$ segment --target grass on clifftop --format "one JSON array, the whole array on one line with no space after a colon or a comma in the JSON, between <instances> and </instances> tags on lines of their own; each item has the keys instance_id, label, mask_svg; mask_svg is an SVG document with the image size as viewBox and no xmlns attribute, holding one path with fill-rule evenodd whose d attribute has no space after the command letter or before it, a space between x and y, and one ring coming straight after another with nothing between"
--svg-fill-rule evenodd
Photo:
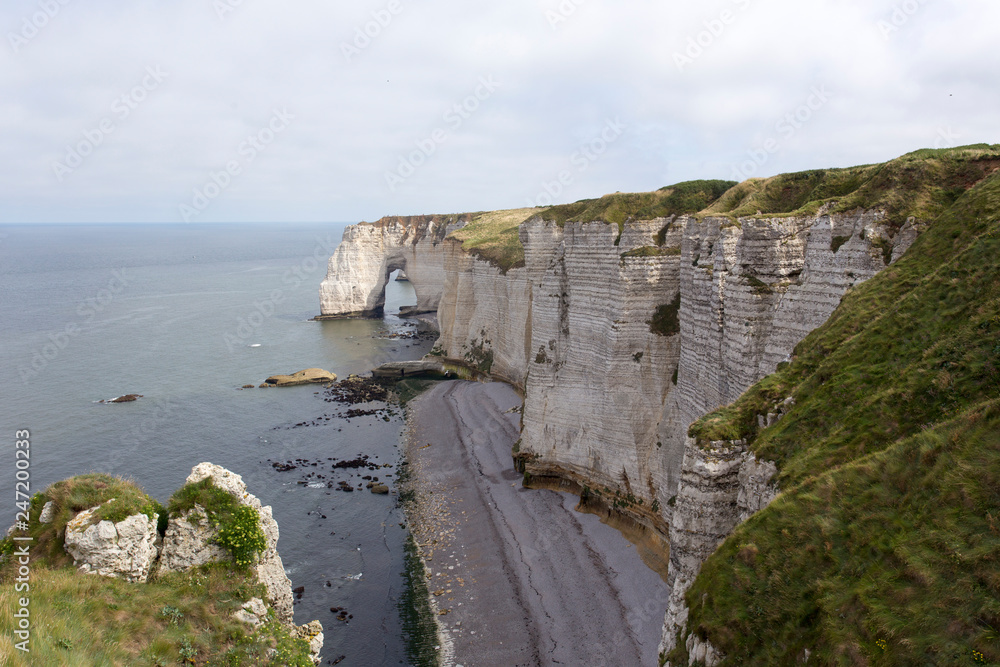
<instances>
[{"instance_id":1,"label":"grass on clifftop","mask_svg":"<svg viewBox=\"0 0 1000 667\"><path fill-rule=\"evenodd\" d=\"M524 266L524 249L519 238L519 225L538 214L538 210L533 208L494 211L475 214L470 222L460 229L452 233L449 237L462 242L465 251L500 268L503 273L512 268Z\"/></svg>"},{"instance_id":2,"label":"grass on clifftop","mask_svg":"<svg viewBox=\"0 0 1000 667\"><path fill-rule=\"evenodd\" d=\"M100 506L91 522L95 524L103 520L119 522L132 515L142 513L151 518L159 514L158 528L161 533L166 529L167 513L162 505L129 480L101 473L94 473L75 477L52 484L41 494L37 494L32 498L29 533L34 539L33 561L42 566L60 567L72 564L72 559L64 550L65 525L79 512ZM44 505L49 501L54 501L55 511L53 521L44 525L37 522Z\"/></svg>"},{"instance_id":3,"label":"grass on clifftop","mask_svg":"<svg viewBox=\"0 0 1000 667\"><path fill-rule=\"evenodd\" d=\"M847 294L829 321L796 346L792 362L745 393L737 402L696 422L689 432L700 441L747 438L759 458L778 462L781 497L736 530L707 562L687 595L690 627L729 656L726 664L792 664L811 650L810 664L983 664L1000 662L1000 172L996 172L954 198L901 260ZM924 151L901 158L911 173L927 173L954 159L956 151ZM770 411L787 396L795 396L796 407L773 427L758 432L756 415ZM947 179L963 168L953 163L942 172ZM931 192L940 186L930 179L920 191ZM680 646L671 659L685 659ZM973 154L975 170L985 164Z\"/></svg>"},{"instance_id":4,"label":"grass on clifftop","mask_svg":"<svg viewBox=\"0 0 1000 667\"><path fill-rule=\"evenodd\" d=\"M829 213L878 208L886 210L888 224L898 229L911 215L924 221L934 219L949 207L973 184L1000 165L1000 145L979 144L950 149L916 151L885 163L840 169L815 170L775 176L767 179L755 178L743 182L726 193L702 213L709 215L725 215L733 218L758 215L774 216L815 214L825 203L830 205Z\"/></svg>"},{"instance_id":5,"label":"grass on clifftop","mask_svg":"<svg viewBox=\"0 0 1000 667\"><path fill-rule=\"evenodd\" d=\"M629 219L645 220L696 213L704 209L737 184L731 181L713 180L699 180L680 183L647 193L617 193L604 196L598 199L587 199L571 204L555 206L539 212L545 220L554 221L561 226L569 221L578 222L600 221L621 226Z\"/></svg>"},{"instance_id":6,"label":"grass on clifftop","mask_svg":"<svg viewBox=\"0 0 1000 667\"><path fill-rule=\"evenodd\" d=\"M97 575L79 573L64 548L65 525L79 512L104 503L97 519L118 521L137 513L167 515L167 510L130 481L104 474L86 474L59 482L32 498L29 514L30 553L28 582L18 582L20 564L12 552L22 544L8 538L0 541L0 664L14 666L155 666L185 664L239 666L262 665L311 667L307 642L290 637L289 630L273 619L256 631L231 617L251 597L267 598L265 588L246 572L229 563L214 564L183 573L158 574L154 570L148 583L133 583ZM30 652L26 654L16 648L19 619L14 617L22 597L30 600ZM46 501L55 501L56 511L52 523L39 524L39 516Z\"/></svg>"},{"instance_id":7,"label":"grass on clifftop","mask_svg":"<svg viewBox=\"0 0 1000 667\"><path fill-rule=\"evenodd\" d=\"M212 478L207 477L198 482L187 484L173 494L169 502L169 516L175 518L199 506L206 512L206 517L218 530L216 540L230 555L237 567L245 569L254 563L257 557L267 546L266 538L260 527L258 513L254 508L240 504L230 493L214 485Z\"/></svg>"},{"instance_id":8,"label":"grass on clifftop","mask_svg":"<svg viewBox=\"0 0 1000 667\"><path fill-rule=\"evenodd\" d=\"M130 583L116 579L77 573L74 568L44 569L33 565L29 590L31 620L30 654L16 649L14 610L18 609L18 599L27 593L16 591L8 574L0 585L0 664L12 667L25 667L160 666L185 664L239 666L263 665L311 667L306 642L289 637L288 631L273 620L256 631L231 616L251 597L264 597L263 586L252 581L249 576L224 565L206 566L188 573L171 573L146 584ZM278 652L269 658L271 648Z\"/></svg>"}]
</instances>

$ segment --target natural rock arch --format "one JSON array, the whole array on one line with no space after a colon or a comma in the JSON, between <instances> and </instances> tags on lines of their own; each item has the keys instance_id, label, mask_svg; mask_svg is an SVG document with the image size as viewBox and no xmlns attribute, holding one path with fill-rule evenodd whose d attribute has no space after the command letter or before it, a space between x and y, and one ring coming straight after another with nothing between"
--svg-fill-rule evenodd
<instances>
[{"instance_id":1,"label":"natural rock arch","mask_svg":"<svg viewBox=\"0 0 1000 667\"><path fill-rule=\"evenodd\" d=\"M320 288L321 314L318 319L382 317L385 301L385 289L391 274L397 270L404 271L415 291L417 304L405 310L410 314L437 311L445 280L444 259L448 244L444 241L447 235L467 222L467 216L415 216L385 218L375 223L363 223L345 228L343 240L329 261L328 273Z\"/></svg>"}]
</instances>

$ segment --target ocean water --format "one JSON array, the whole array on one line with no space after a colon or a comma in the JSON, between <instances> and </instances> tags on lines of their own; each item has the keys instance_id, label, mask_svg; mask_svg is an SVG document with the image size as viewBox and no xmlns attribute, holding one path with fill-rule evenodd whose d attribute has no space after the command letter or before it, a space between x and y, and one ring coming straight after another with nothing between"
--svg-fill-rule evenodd
<instances>
[{"instance_id":1,"label":"ocean water","mask_svg":"<svg viewBox=\"0 0 1000 667\"><path fill-rule=\"evenodd\" d=\"M427 326L393 316L400 306L416 303L410 284L389 281L385 320L312 322L319 309L318 288L345 225L0 225L0 428L3 480L13 497L15 430L31 430L31 491L40 491L53 482L89 471L128 476L164 504L198 462L212 461L242 475L251 492L272 508L280 529L279 550L293 586L306 588L294 611L297 624L320 619L326 639L322 662L346 655L342 665L407 664L397 601L401 595L405 531L394 497L300 485L301 471L277 472L268 461L346 459L365 454L396 469L404 421L399 413L347 419L336 416L349 407L323 401L318 386L241 390L245 384L259 385L267 376L318 366L344 377L392 360L420 358L433 342L387 338L386 332L406 332ZM131 393L144 395L134 403L108 405L97 401ZM339 473L329 479L358 481L357 476L374 473L362 470ZM345 607L354 619L338 622L329 607ZM14 521L13 501L0 514L5 526ZM318 426L290 428L305 421Z\"/></svg>"}]
</instances>

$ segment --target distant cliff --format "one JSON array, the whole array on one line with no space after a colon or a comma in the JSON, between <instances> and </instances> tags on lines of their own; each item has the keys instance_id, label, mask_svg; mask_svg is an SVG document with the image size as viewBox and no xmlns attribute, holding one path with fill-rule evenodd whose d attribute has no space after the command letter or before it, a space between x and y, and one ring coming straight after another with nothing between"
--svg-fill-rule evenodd
<instances>
[{"instance_id":1,"label":"distant cliff","mask_svg":"<svg viewBox=\"0 0 1000 667\"><path fill-rule=\"evenodd\" d=\"M833 314L844 296L900 258L921 234L955 199L996 168L997 151L991 147L913 154L882 165L792 174L734 184L695 182L640 195L614 195L569 206L462 216L433 243L394 219L364 226L364 243L349 229L321 290L324 315L353 314L371 307L343 297L357 280L345 257L376 268L376 280L361 276L362 285L383 284L389 267L405 269L424 304L436 303L441 333L435 354L518 385L525 394L522 435L514 457L532 484L560 485L628 516L669 545L671 595L662 649L669 653L687 616L686 593L702 563L737 525L776 496L776 465L758 459L744 441L733 438L700 445L688 435L689 426L703 415L735 401L743 392L793 357L796 344ZM764 428L777 422L794 403L772 406L756 417ZM714 649L694 638L688 652L711 664ZM411 271L410 262L436 277L421 297L419 272Z\"/></svg>"}]
</instances>

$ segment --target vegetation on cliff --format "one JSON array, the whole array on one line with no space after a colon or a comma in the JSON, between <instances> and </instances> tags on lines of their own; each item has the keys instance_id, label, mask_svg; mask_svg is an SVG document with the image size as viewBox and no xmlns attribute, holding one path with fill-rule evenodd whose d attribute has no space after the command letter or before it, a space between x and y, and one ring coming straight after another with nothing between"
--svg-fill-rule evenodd
<instances>
[{"instance_id":1,"label":"vegetation on cliff","mask_svg":"<svg viewBox=\"0 0 1000 667\"><path fill-rule=\"evenodd\" d=\"M725 664L793 664L810 651L810 664L963 664L1000 663L1000 219L1000 147L975 146L941 151L920 151L877 167L856 168L855 174L867 174L836 207L869 207L881 200L898 220L918 213L930 226L899 262L848 293L830 320L797 345L791 362L744 394L737 402L697 421L689 432L701 442L746 438L759 458L777 462L782 496L738 528L706 562L687 596L690 629L728 655ZM792 175L739 186L758 187L739 204L718 202L734 212L781 199L784 186L814 176ZM795 397L795 407L777 424L761 430L756 419L788 396ZM806 198L789 195L783 208L800 207L823 187L822 178ZM670 657L674 664L688 664L683 644Z\"/></svg>"},{"instance_id":2,"label":"vegetation on cliff","mask_svg":"<svg viewBox=\"0 0 1000 667\"><path fill-rule=\"evenodd\" d=\"M825 169L778 175L770 178L751 178L732 188L702 211L700 215L722 215L735 218L742 216L785 216L814 215L826 204L828 213L862 210L879 209L886 211L886 221L891 227L900 228L910 216L929 222L945 212L966 190L1000 165L1000 147L980 144L952 149L915 151L885 163L838 169Z\"/></svg>"},{"instance_id":3,"label":"vegetation on cliff","mask_svg":"<svg viewBox=\"0 0 1000 667\"><path fill-rule=\"evenodd\" d=\"M543 219L555 222L561 226L570 221L577 222L601 221L622 226L628 219L645 220L696 213L706 208L737 184L731 181L713 180L699 180L680 183L646 193L615 193L596 199L587 199L571 204L554 206L539 212Z\"/></svg>"},{"instance_id":4,"label":"vegetation on cliff","mask_svg":"<svg viewBox=\"0 0 1000 667\"><path fill-rule=\"evenodd\" d=\"M307 642L293 637L270 609L265 623L255 628L233 617L250 598L266 599L267 591L252 572L231 563L210 564L184 572L152 573L147 583L132 583L120 579L78 572L64 546L66 525L80 511L102 505L95 520L120 521L134 514L160 515L160 533L164 532L167 510L130 481L104 474L87 474L59 482L33 497L29 508L29 543L0 540L0 665L144 665L153 666L183 664L216 665L312 665ZM19 620L13 616L21 598L28 598L31 623L30 654L15 648ZM28 590L17 588L19 561L13 556L14 548L30 543ZM48 501L53 501L52 521L42 524L39 517Z\"/></svg>"},{"instance_id":5,"label":"vegetation on cliff","mask_svg":"<svg viewBox=\"0 0 1000 667\"><path fill-rule=\"evenodd\" d=\"M503 273L512 268L516 268L524 265L524 249L519 238L519 226L537 214L539 210L532 208L485 212L474 214L470 222L460 229L452 233L450 237L461 242L465 251L500 268Z\"/></svg>"}]
</instances>

